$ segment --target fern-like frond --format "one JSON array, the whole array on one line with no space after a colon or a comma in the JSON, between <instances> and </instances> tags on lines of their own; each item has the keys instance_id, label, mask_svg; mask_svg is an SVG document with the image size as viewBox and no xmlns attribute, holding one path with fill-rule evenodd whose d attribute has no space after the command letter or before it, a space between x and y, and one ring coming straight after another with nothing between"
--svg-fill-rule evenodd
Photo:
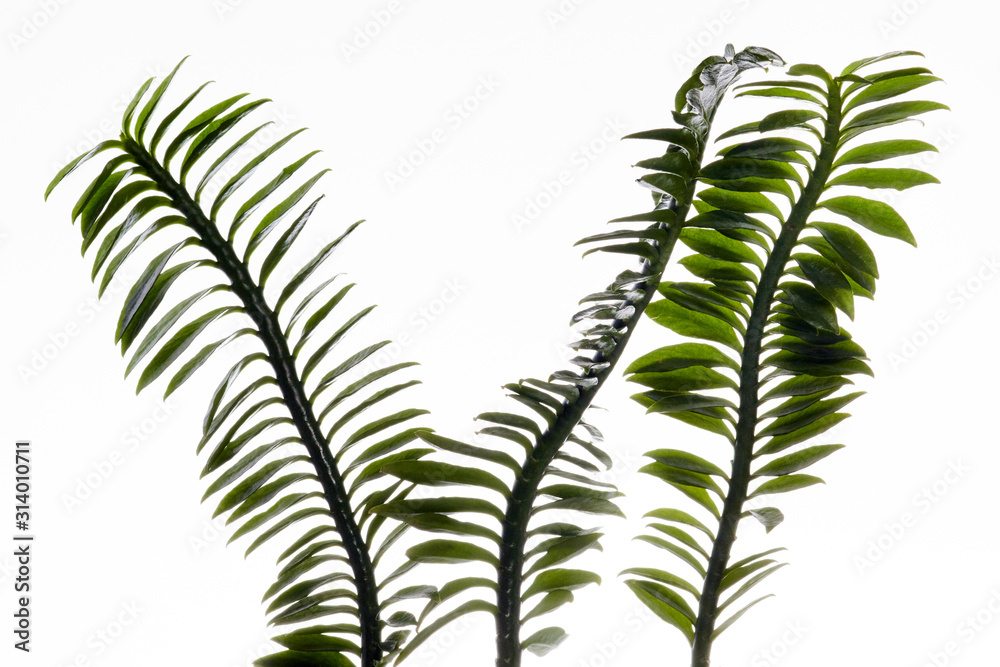
<instances>
[{"instance_id":1,"label":"fern-like frond","mask_svg":"<svg viewBox=\"0 0 1000 667\"><path fill-rule=\"evenodd\" d=\"M844 409L862 393L848 391L854 375L872 375L863 350L841 325L838 312L853 320L855 297L873 298L878 270L874 255L858 228L915 244L911 231L891 205L856 194L855 188L906 188L938 181L915 169L859 166L934 149L923 141L892 139L859 145L861 135L946 106L935 102L896 99L938 79L923 67L873 72L874 64L915 53L897 52L852 63L837 78L814 64L789 67L787 80L746 83L736 97L764 97L795 101L796 105L720 134L719 141L737 137L718 152L720 159L701 167L694 207L698 214L682 223L679 240L693 252L679 261L691 277L658 285L659 298L645 312L656 322L686 339L641 356L626 369L630 380L645 389L633 397L651 413L663 414L725 438L732 447L731 467L726 470L700 455L674 448L651 451L645 471L694 501L690 512L665 507L648 513L650 531L638 538L669 553L680 569L642 568L626 569L628 587L660 618L680 630L692 646L693 666L708 667L712 641L764 597L747 603L744 596L783 565L771 557L776 548L731 562L731 551L741 519L756 518L769 532L784 519L778 508L747 506L747 501L814 485L823 481L803 471L843 446L836 444L806 444L848 417Z\"/></svg>"},{"instance_id":2,"label":"fern-like frond","mask_svg":"<svg viewBox=\"0 0 1000 667\"><path fill-rule=\"evenodd\" d=\"M300 265L290 261L290 251L322 199L312 192L326 170L310 171L315 151L286 158L300 129L260 146L266 123L248 131L236 129L265 102L238 95L192 112L203 85L166 114L159 113L177 68L153 90L149 79L125 111L120 138L102 143L64 167L49 186L46 197L59 182L97 154L108 159L73 208L73 221L80 220L84 251L96 249L92 275L103 291L130 261L141 268L125 300L115 333L123 354L131 353L126 373L138 373L138 390L165 380L165 394L174 392L204 365L228 353L231 362L210 400L197 450L206 454L203 476L212 480L203 498L217 501L216 515L237 526L231 539L250 538L247 555L278 536L289 545L278 557L279 575L264 597L271 623L288 631L274 639L288 650L257 661L260 666L332 665L374 667L399 648L416 619L382 616L382 588L393 582L392 574L377 582L375 570L385 551L405 528L371 516L367 509L407 495L409 488L384 477L381 468L392 460L415 460L432 450L414 446L420 409L387 410L391 398L417 381L395 379L413 364L403 363L361 374L362 365L389 341L341 353L337 349L371 309L345 310L352 285L333 278L320 282L328 259L358 223L353 224ZM198 282L202 285L179 297L176 292ZM264 288L274 289L277 298L267 299Z\"/></svg>"},{"instance_id":3,"label":"fern-like frond","mask_svg":"<svg viewBox=\"0 0 1000 667\"><path fill-rule=\"evenodd\" d=\"M594 572L568 567L576 556L601 547L598 529L577 524L578 514L622 516L614 501L620 494L614 486L594 479L601 466L609 468L612 461L601 445L601 433L584 419L593 399L618 362L639 318L648 305L679 234L678 221L687 217L713 116L724 92L743 70L782 62L772 51L750 47L738 54L729 46L726 55L704 60L678 95L676 121L682 126L633 136L671 142L666 154L638 165L654 172L639 181L654 191L655 211L612 221L616 223L640 223L639 227L590 236L579 243L596 246L590 251L623 254L639 260L637 268L623 272L604 290L585 297L571 324L583 326L582 338L570 346L580 354L572 360L575 369L558 371L545 380L527 379L504 386L523 411L481 413L477 419L488 425L479 432L494 446L479 447L427 433L420 436L443 456L388 464L383 471L404 481L426 487L461 486L470 488L468 495L397 501L375 508L376 513L394 517L422 530L449 535L448 539L431 539L407 552L414 562L479 563L484 575L455 580L433 595L421 614L420 631L399 657L403 659L440 626L466 613L483 612L494 615L497 633L497 666L519 666L523 650L547 654L567 636L557 625L535 629L536 620L573 600L575 590L601 581ZM475 519L474 523L453 518L454 513Z\"/></svg>"}]
</instances>

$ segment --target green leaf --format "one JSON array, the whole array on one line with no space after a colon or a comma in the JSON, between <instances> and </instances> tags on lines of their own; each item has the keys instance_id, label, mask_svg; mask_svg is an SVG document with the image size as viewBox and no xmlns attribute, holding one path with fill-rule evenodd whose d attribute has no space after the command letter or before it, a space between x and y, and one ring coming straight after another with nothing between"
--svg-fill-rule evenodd
<instances>
[{"instance_id":1,"label":"green leaf","mask_svg":"<svg viewBox=\"0 0 1000 667\"><path fill-rule=\"evenodd\" d=\"M785 456L774 459L756 471L754 475L759 477L766 476L780 476L799 471L828 456L839 449L843 448L843 445L819 445L806 448Z\"/></svg>"},{"instance_id":2,"label":"green leaf","mask_svg":"<svg viewBox=\"0 0 1000 667\"><path fill-rule=\"evenodd\" d=\"M738 353L742 351L742 347L733 327L714 317L693 311L678 305L667 299L662 299L649 305L646 312L653 321L683 336L721 343L733 349Z\"/></svg>"},{"instance_id":3,"label":"green leaf","mask_svg":"<svg viewBox=\"0 0 1000 667\"><path fill-rule=\"evenodd\" d=\"M626 518L621 510L612 502L603 498L585 497L574 497L561 499L535 507L532 514L537 514L543 511L554 510L572 510L590 514L601 514Z\"/></svg>"},{"instance_id":4,"label":"green leaf","mask_svg":"<svg viewBox=\"0 0 1000 667\"><path fill-rule=\"evenodd\" d=\"M710 558L708 552L700 545L696 539L683 529L673 525L666 525L653 523L647 526L672 538L682 545L691 549L699 554L707 561Z\"/></svg>"},{"instance_id":5,"label":"green leaf","mask_svg":"<svg viewBox=\"0 0 1000 667\"><path fill-rule=\"evenodd\" d=\"M112 149L124 149L124 144L118 140L108 140L99 143L93 148L72 160L60 170L48 185L44 194L45 201L57 185L67 176L81 166L90 159L101 152Z\"/></svg>"},{"instance_id":6,"label":"green leaf","mask_svg":"<svg viewBox=\"0 0 1000 667\"><path fill-rule=\"evenodd\" d=\"M752 602L734 614L721 624L713 631L712 636L713 640L728 628L754 606L774 595L772 594L760 598Z\"/></svg>"},{"instance_id":7,"label":"green leaf","mask_svg":"<svg viewBox=\"0 0 1000 667\"><path fill-rule=\"evenodd\" d=\"M721 388L727 388L738 389L736 382L729 377L709 368L701 367L693 367L664 373L639 373L628 378L628 382L634 382L664 392L687 392Z\"/></svg>"},{"instance_id":8,"label":"green leaf","mask_svg":"<svg viewBox=\"0 0 1000 667\"><path fill-rule=\"evenodd\" d=\"M451 514L456 513L476 513L494 517L499 521L503 521L504 513L492 503L483 499L448 496L448 497L420 499L397 499L383 505L373 507L371 511L380 515L388 516L402 521L408 516L425 513Z\"/></svg>"},{"instance_id":9,"label":"green leaf","mask_svg":"<svg viewBox=\"0 0 1000 667\"><path fill-rule=\"evenodd\" d=\"M499 478L488 472L475 468L464 467L436 461L401 461L386 465L383 469L384 472L409 482L431 486L463 485L476 486L491 489L505 496L509 493L509 489Z\"/></svg>"},{"instance_id":10,"label":"green leaf","mask_svg":"<svg viewBox=\"0 0 1000 667\"><path fill-rule=\"evenodd\" d=\"M685 149L690 156L696 154L698 146L698 142L697 138L691 131L681 128L667 128L663 129L649 130L631 134L624 136L623 139L648 139L667 142L677 145Z\"/></svg>"},{"instance_id":11,"label":"green leaf","mask_svg":"<svg viewBox=\"0 0 1000 667\"><path fill-rule=\"evenodd\" d=\"M131 289L121 313L116 331L115 342L121 341L125 331L129 328L134 318L142 306L174 254L191 244L190 239L178 243L160 254L150 262Z\"/></svg>"},{"instance_id":12,"label":"green leaf","mask_svg":"<svg viewBox=\"0 0 1000 667\"><path fill-rule=\"evenodd\" d=\"M763 269L763 263L759 256L744 243L724 235L719 231L708 229L697 229L688 227L682 230L679 237L682 242L693 250L706 256L717 260L752 264Z\"/></svg>"},{"instance_id":13,"label":"green leaf","mask_svg":"<svg viewBox=\"0 0 1000 667\"><path fill-rule=\"evenodd\" d=\"M238 484L222 498L212 518L214 518L236 507L252 495L266 483L270 478L289 465L301 462L307 463L312 460L307 456L294 456L269 462Z\"/></svg>"},{"instance_id":14,"label":"green leaf","mask_svg":"<svg viewBox=\"0 0 1000 667\"><path fill-rule=\"evenodd\" d=\"M818 255L806 254L797 254L792 257L796 262L804 275L825 299L853 319L854 313L853 291L849 281L834 263Z\"/></svg>"},{"instance_id":15,"label":"green leaf","mask_svg":"<svg viewBox=\"0 0 1000 667\"><path fill-rule=\"evenodd\" d=\"M747 178L757 178L789 180L801 184L801 177L795 169L784 162L777 160L765 160L750 158L732 157L728 155L724 158L711 163L703 167L700 174L702 178L718 180L731 180Z\"/></svg>"},{"instance_id":16,"label":"green leaf","mask_svg":"<svg viewBox=\"0 0 1000 667\"><path fill-rule=\"evenodd\" d=\"M660 397L647 409L647 413L666 414L680 412L698 412L702 414L717 412L713 408L726 408L737 409L736 405L730 401L719 397L689 393L672 394L667 392L662 392L666 395Z\"/></svg>"},{"instance_id":17,"label":"green leaf","mask_svg":"<svg viewBox=\"0 0 1000 667\"><path fill-rule=\"evenodd\" d=\"M684 257L677 262L683 266L694 275L717 284L724 281L730 283L741 281L753 284L757 283L757 277L751 270L740 264L732 262L724 262L695 254Z\"/></svg>"},{"instance_id":18,"label":"green leaf","mask_svg":"<svg viewBox=\"0 0 1000 667\"><path fill-rule=\"evenodd\" d=\"M787 68L786 73L791 76L812 76L821 80L829 86L832 84L832 76L824 69L818 65L810 64L797 64Z\"/></svg>"},{"instance_id":19,"label":"green leaf","mask_svg":"<svg viewBox=\"0 0 1000 667\"><path fill-rule=\"evenodd\" d=\"M649 512L644 515L644 518L655 518L664 521L679 523L693 527L704 533L710 540L715 541L715 534L704 524L689 514L680 510L669 508L661 508Z\"/></svg>"},{"instance_id":20,"label":"green leaf","mask_svg":"<svg viewBox=\"0 0 1000 667\"><path fill-rule=\"evenodd\" d=\"M820 377L835 375L865 374L871 376L875 375L872 370L863 360L852 358L824 358L803 356L793 352L779 351L765 360L763 365L777 368L797 374L805 374Z\"/></svg>"},{"instance_id":21,"label":"green leaf","mask_svg":"<svg viewBox=\"0 0 1000 667\"><path fill-rule=\"evenodd\" d=\"M865 187L871 189L894 189L900 191L923 184L940 183L934 176L920 170L905 168L859 168L835 177L828 183L828 187L839 185Z\"/></svg>"},{"instance_id":22,"label":"green leaf","mask_svg":"<svg viewBox=\"0 0 1000 667\"><path fill-rule=\"evenodd\" d=\"M890 59L906 56L916 56L923 57L922 53L916 51L906 50L896 50L878 56L865 58L855 61L850 64L843 70L842 75L846 75L851 74L864 67Z\"/></svg>"},{"instance_id":23,"label":"green leaf","mask_svg":"<svg viewBox=\"0 0 1000 667\"><path fill-rule=\"evenodd\" d=\"M834 168L851 164L865 164L925 152L938 152L937 148L931 144L916 140L885 140L867 144L850 149L838 158L834 164Z\"/></svg>"},{"instance_id":24,"label":"green leaf","mask_svg":"<svg viewBox=\"0 0 1000 667\"><path fill-rule=\"evenodd\" d=\"M914 75L894 77L878 81L864 88L847 102L844 108L844 114L861 105L879 101L900 95L936 81L942 81L937 77L918 74Z\"/></svg>"},{"instance_id":25,"label":"green leaf","mask_svg":"<svg viewBox=\"0 0 1000 667\"><path fill-rule=\"evenodd\" d=\"M521 623L524 624L533 619L551 612L566 604L571 603L574 599L574 595L569 590L556 590L545 594L541 600L529 611L521 617Z\"/></svg>"},{"instance_id":26,"label":"green leaf","mask_svg":"<svg viewBox=\"0 0 1000 667\"><path fill-rule=\"evenodd\" d=\"M724 367L739 372L739 364L727 355L711 345L700 343L681 343L660 348L641 357L632 362L625 371L625 374L640 373L663 373L691 367Z\"/></svg>"},{"instance_id":27,"label":"green leaf","mask_svg":"<svg viewBox=\"0 0 1000 667\"><path fill-rule=\"evenodd\" d=\"M823 433L838 424L850 415L843 413L835 413L816 420L806 427L797 430L789 434L773 436L768 443L755 452L755 456L760 456L773 454L783 450L790 446L807 440Z\"/></svg>"},{"instance_id":28,"label":"green leaf","mask_svg":"<svg viewBox=\"0 0 1000 667\"><path fill-rule=\"evenodd\" d=\"M821 233L823 237L846 262L857 269L876 278L879 276L877 265L873 251L859 234L853 230L841 224L833 223L816 222L809 225Z\"/></svg>"},{"instance_id":29,"label":"green leaf","mask_svg":"<svg viewBox=\"0 0 1000 667\"><path fill-rule=\"evenodd\" d=\"M227 315L239 310L235 307L230 306L216 309L207 313L179 330L171 339L167 341L149 363L143 372L137 384L137 393L157 379L196 339L210 324Z\"/></svg>"},{"instance_id":30,"label":"green leaf","mask_svg":"<svg viewBox=\"0 0 1000 667\"><path fill-rule=\"evenodd\" d=\"M822 120L823 116L819 112L810 110L785 110L772 113L768 115L760 122L759 127L761 132L798 127L805 125L812 120L818 119Z\"/></svg>"},{"instance_id":31,"label":"green leaf","mask_svg":"<svg viewBox=\"0 0 1000 667\"><path fill-rule=\"evenodd\" d=\"M846 384L851 384L850 379L839 377L814 377L806 375L793 377L772 388L761 397L761 402L789 396L801 396L835 390Z\"/></svg>"},{"instance_id":32,"label":"green leaf","mask_svg":"<svg viewBox=\"0 0 1000 667\"><path fill-rule=\"evenodd\" d=\"M784 520L784 516L782 512L776 508L770 507L749 510L749 514L759 521L765 528L765 532L769 533Z\"/></svg>"},{"instance_id":33,"label":"green leaf","mask_svg":"<svg viewBox=\"0 0 1000 667\"><path fill-rule=\"evenodd\" d=\"M426 626L409 642L405 645L396 658L396 663L400 663L438 630L460 617L474 612L487 612L493 615L497 613L496 606L481 600L468 600L449 612L445 614Z\"/></svg>"},{"instance_id":34,"label":"green leaf","mask_svg":"<svg viewBox=\"0 0 1000 667\"><path fill-rule=\"evenodd\" d=\"M802 152L815 154L815 150L807 143L792 139L781 137L767 137L734 145L719 152L729 158L734 158L738 157L764 159L779 159L776 157L789 152Z\"/></svg>"},{"instance_id":35,"label":"green leaf","mask_svg":"<svg viewBox=\"0 0 1000 667\"><path fill-rule=\"evenodd\" d=\"M690 188L689 182L677 175L670 173L654 173L645 175L638 179L640 184L645 184L655 191L668 194L682 202L687 202Z\"/></svg>"},{"instance_id":36,"label":"green leaf","mask_svg":"<svg viewBox=\"0 0 1000 667\"><path fill-rule=\"evenodd\" d=\"M323 196L321 195L309 205L282 235L272 248L261 265L259 281L263 287L268 278L299 235Z\"/></svg>"},{"instance_id":37,"label":"green leaf","mask_svg":"<svg viewBox=\"0 0 1000 667\"><path fill-rule=\"evenodd\" d=\"M206 125L191 142L187 152L182 161L180 172L180 181L182 185L186 184L188 174L200 158L215 144L220 140L244 118L258 108L271 100L262 99L244 105L224 116L217 118Z\"/></svg>"},{"instance_id":38,"label":"green leaf","mask_svg":"<svg viewBox=\"0 0 1000 667\"><path fill-rule=\"evenodd\" d=\"M260 658L254 661L255 667L354 667L354 661L340 653L324 651L305 651L287 650Z\"/></svg>"},{"instance_id":39,"label":"green leaf","mask_svg":"<svg viewBox=\"0 0 1000 667\"><path fill-rule=\"evenodd\" d=\"M768 214L783 222L784 218L780 210L769 198L762 194L754 192L735 192L717 188L711 188L698 193L698 197L703 201L714 207L745 214L762 213Z\"/></svg>"},{"instance_id":40,"label":"green leaf","mask_svg":"<svg viewBox=\"0 0 1000 667\"><path fill-rule=\"evenodd\" d=\"M685 228L697 228L721 230L746 229L762 233L773 238L774 234L770 227L745 214L721 209L714 209L687 219L684 224ZM774 191L782 188L772 188L766 184L781 183L786 191L791 192L787 185L782 182L762 179L744 179L740 181L724 182L715 181L711 183L722 189L749 192ZM740 186L747 185L746 190Z\"/></svg>"},{"instance_id":41,"label":"green leaf","mask_svg":"<svg viewBox=\"0 0 1000 667\"><path fill-rule=\"evenodd\" d=\"M343 638L326 635L318 632L308 632L294 631L287 634L274 637L275 642L292 650L313 652L324 651L346 651L357 654L360 650L357 644Z\"/></svg>"},{"instance_id":42,"label":"green leaf","mask_svg":"<svg viewBox=\"0 0 1000 667\"><path fill-rule=\"evenodd\" d=\"M180 387L218 351L226 346L234 340L245 335L257 335L257 330L250 328L243 328L229 335L206 346L185 363L182 367L170 380L164 394L164 398L168 397Z\"/></svg>"},{"instance_id":43,"label":"green leaf","mask_svg":"<svg viewBox=\"0 0 1000 667\"><path fill-rule=\"evenodd\" d=\"M567 634L563 629L556 627L549 627L538 631L520 643L521 649L529 651L539 656L544 656L556 648L567 638Z\"/></svg>"},{"instance_id":44,"label":"green leaf","mask_svg":"<svg viewBox=\"0 0 1000 667\"><path fill-rule=\"evenodd\" d=\"M592 572L575 569L554 568L539 573L521 596L522 600L526 600L532 596L556 590L576 590L591 584L601 584L601 578Z\"/></svg>"},{"instance_id":45,"label":"green leaf","mask_svg":"<svg viewBox=\"0 0 1000 667\"><path fill-rule=\"evenodd\" d=\"M153 82L154 77L149 77L137 91L129 104L126 108L123 115L122 128L126 135L131 135L130 127L134 112L145 93Z\"/></svg>"},{"instance_id":46,"label":"green leaf","mask_svg":"<svg viewBox=\"0 0 1000 667\"><path fill-rule=\"evenodd\" d=\"M914 116L937 110L949 110L948 106L940 103L928 101L907 101L886 104L882 106L857 114L842 129L842 142L848 141L864 131L910 118Z\"/></svg>"},{"instance_id":47,"label":"green leaf","mask_svg":"<svg viewBox=\"0 0 1000 667\"><path fill-rule=\"evenodd\" d=\"M725 494L714 480L708 475L658 462L648 464L640 468L639 472L654 476L673 485L679 485L705 489L713 491L721 498L725 498Z\"/></svg>"},{"instance_id":48,"label":"green leaf","mask_svg":"<svg viewBox=\"0 0 1000 667\"><path fill-rule=\"evenodd\" d=\"M636 167L675 174L688 181L693 175L693 167L690 158L682 151L675 152L669 152L659 157L643 160L635 164Z\"/></svg>"},{"instance_id":49,"label":"green leaf","mask_svg":"<svg viewBox=\"0 0 1000 667\"><path fill-rule=\"evenodd\" d=\"M815 288L804 283L787 282L779 286L790 300L798 316L813 326L818 330L836 333L840 331L834 306Z\"/></svg>"},{"instance_id":50,"label":"green leaf","mask_svg":"<svg viewBox=\"0 0 1000 667\"><path fill-rule=\"evenodd\" d=\"M902 217L891 206L886 203L855 196L841 196L820 202L818 206L847 217L868 229L881 235L899 239L916 246L916 241Z\"/></svg>"},{"instance_id":51,"label":"green leaf","mask_svg":"<svg viewBox=\"0 0 1000 667\"><path fill-rule=\"evenodd\" d=\"M701 591L697 588L685 580L675 575L660 569L648 568L630 568L619 573L622 575L635 575L644 577L666 585L672 586L689 593L697 600L701 598Z\"/></svg>"},{"instance_id":52,"label":"green leaf","mask_svg":"<svg viewBox=\"0 0 1000 667\"><path fill-rule=\"evenodd\" d=\"M246 93L233 96L216 104L198 115L187 124L177 135L164 152L163 161L163 167L168 168L173 158L184 145L191 140L214 121L223 113L241 99L247 97Z\"/></svg>"},{"instance_id":53,"label":"green leaf","mask_svg":"<svg viewBox=\"0 0 1000 667\"><path fill-rule=\"evenodd\" d=\"M524 574L525 579L538 572L571 559L580 553L592 549L603 550L598 541L602 536L601 532L567 537L558 537L548 542L544 542L527 554L526 559L540 553L540 556Z\"/></svg>"},{"instance_id":54,"label":"green leaf","mask_svg":"<svg viewBox=\"0 0 1000 667\"><path fill-rule=\"evenodd\" d=\"M454 540L434 539L414 546L407 550L406 555L410 560L422 563L455 564L476 561L484 562L494 566L500 565L495 555L483 548L466 542L461 542Z\"/></svg>"},{"instance_id":55,"label":"green leaf","mask_svg":"<svg viewBox=\"0 0 1000 667\"><path fill-rule=\"evenodd\" d=\"M825 105L817 98L805 91L783 86L743 91L739 93L734 97L752 96L767 97L773 97L803 100L825 108Z\"/></svg>"},{"instance_id":56,"label":"green leaf","mask_svg":"<svg viewBox=\"0 0 1000 667\"><path fill-rule=\"evenodd\" d=\"M677 594L665 586L639 580L630 580L625 582L639 600L661 619L681 631L690 645L694 642L693 612L688 604Z\"/></svg>"},{"instance_id":57,"label":"green leaf","mask_svg":"<svg viewBox=\"0 0 1000 667\"><path fill-rule=\"evenodd\" d=\"M728 479L726 473L720 468L714 464L696 455L676 449L659 449L645 453L646 456L662 464L702 474L719 476L724 479Z\"/></svg>"},{"instance_id":58,"label":"green leaf","mask_svg":"<svg viewBox=\"0 0 1000 667\"><path fill-rule=\"evenodd\" d=\"M865 392L852 393L817 402L799 411L776 419L757 433L757 439L769 436L779 436L793 433L799 429L804 428L816 421L841 409L861 396Z\"/></svg>"},{"instance_id":59,"label":"green leaf","mask_svg":"<svg viewBox=\"0 0 1000 667\"><path fill-rule=\"evenodd\" d=\"M763 483L752 493L748 497L748 499L763 495L789 492L818 484L825 483L821 478L803 474L791 474L769 480Z\"/></svg>"}]
</instances>

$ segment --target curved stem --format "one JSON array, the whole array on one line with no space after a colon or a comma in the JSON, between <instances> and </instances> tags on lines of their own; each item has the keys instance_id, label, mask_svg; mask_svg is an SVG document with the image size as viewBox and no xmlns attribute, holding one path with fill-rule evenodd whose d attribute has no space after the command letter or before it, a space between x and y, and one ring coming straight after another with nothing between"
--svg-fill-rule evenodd
<instances>
[{"instance_id":1,"label":"curved stem","mask_svg":"<svg viewBox=\"0 0 1000 667\"><path fill-rule=\"evenodd\" d=\"M727 566L749 487L757 421L760 355L766 326L779 282L795 245L827 183L837 151L842 117L839 85L835 82L830 84L828 111L821 150L803 192L793 207L773 247L758 284L747 326L741 362L739 404L735 448L729 487L709 561L696 621L692 655L692 667L708 667L719 600L719 588Z\"/></svg>"},{"instance_id":2,"label":"curved stem","mask_svg":"<svg viewBox=\"0 0 1000 667\"><path fill-rule=\"evenodd\" d=\"M648 277L641 287L644 291L642 298L633 304L635 311L628 324L616 322L615 328L623 330L617 343L606 355L598 353L594 360L609 364L606 368L589 376L598 379L594 385L580 390L578 399L565 405L552 424L537 441L512 488L503 523L499 556L496 628L497 636L497 667L519 667L521 654L520 639L521 591L523 580L524 553L530 516L536 499L539 485L548 468L582 418L597 393L616 366L638 322L653 296L680 232L681 222L687 215L689 204L675 208L678 223L669 228L666 240L659 248L659 255L655 264L647 265ZM700 166L701 154L691 161Z\"/></svg>"},{"instance_id":3,"label":"curved stem","mask_svg":"<svg viewBox=\"0 0 1000 667\"><path fill-rule=\"evenodd\" d=\"M185 189L145 148L129 137L122 136L124 147L162 191L170 197L178 211L182 213L200 238L202 244L214 257L218 266L229 278L233 291L241 301L246 312L256 325L272 366L279 389L322 485L324 495L347 554L357 592L361 631L361 667L375 667L382 660L381 635L377 589L372 563L349 501L345 484L316 419L276 315L265 300L262 290L251 277L247 265L240 260L233 247L223 236Z\"/></svg>"}]
</instances>

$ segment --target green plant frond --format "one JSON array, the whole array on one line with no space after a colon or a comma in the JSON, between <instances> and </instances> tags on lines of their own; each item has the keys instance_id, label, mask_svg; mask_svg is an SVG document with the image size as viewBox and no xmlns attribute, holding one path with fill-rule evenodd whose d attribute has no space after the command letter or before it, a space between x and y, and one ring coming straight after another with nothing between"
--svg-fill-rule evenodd
<instances>
[{"instance_id":1,"label":"green plant frond","mask_svg":"<svg viewBox=\"0 0 1000 667\"><path fill-rule=\"evenodd\" d=\"M382 469L391 464L414 464L433 449L419 446L423 410L397 407L400 393L419 382L405 376L412 363L382 366L373 358L385 342L358 349L347 342L349 334L371 309L350 310L347 285L333 278L316 285L327 261L358 222L295 265L292 248L321 201L313 190L326 170L309 171L314 152L288 158L296 130L269 144L261 141L266 123L246 132L240 128L267 102L237 95L195 113L202 87L170 111L166 105L177 68L155 88L147 81L125 112L120 138L102 143L65 166L45 193L97 155L107 160L73 208L72 218L79 219L84 251L96 247L92 276L102 291L130 264L136 271L115 332L123 353L131 353L126 373L137 372L139 390L161 380L170 395L204 365L222 363L225 374L210 399L197 451L205 451L206 498L235 530L230 541L245 538L247 554L281 539L291 545L278 559L279 577L264 596L271 623L286 631L275 640L288 650L259 660L258 665L374 665L400 649L417 620L403 612L383 618L376 564L409 525L369 514L370 507L404 502L413 487L386 476ZM278 298L264 296L267 280ZM406 593L386 591L389 601ZM390 574L380 580L382 587L394 581ZM289 276L277 285L279 270Z\"/></svg>"},{"instance_id":2,"label":"green plant frond","mask_svg":"<svg viewBox=\"0 0 1000 667\"><path fill-rule=\"evenodd\" d=\"M611 221L631 228L592 235L578 242L593 251L631 256L638 265L618 275L604 290L585 296L570 323L580 328L581 338L572 344L574 369L555 372L546 379L526 379L505 386L509 397L520 405L519 411L486 412L476 418L485 425L478 434L493 446L475 446L424 432L419 436L441 455L387 464L382 471L406 483L428 488L461 487L458 495L387 503L372 510L380 516L393 516L418 529L438 534L409 551L409 558L423 562L466 563L493 568L498 586L456 586L474 597L455 597L451 605L442 605L441 595L428 599L412 648L455 614L490 611L497 625L497 665L518 665L524 650L544 655L566 637L562 628L544 627L522 640L522 629L573 600L575 590L600 581L595 573L572 568L570 560L600 547L600 532L577 522L578 515L623 516L613 501L620 493L596 475L613 464L598 429L585 420L587 410L620 357L638 319L651 300L678 237L688 245L718 245L722 254L735 245L715 238L716 228L731 231L739 239L764 237L771 229L748 215L727 214L723 217L699 210L686 235L680 231L688 219L712 121L722 96L743 70L783 63L772 51L751 47L737 54L730 45L726 55L706 59L679 93L674 120L680 126L640 133L630 137L667 142L664 154L636 165L650 172L638 180L653 193L654 210ZM742 295L720 294L714 315L736 311L728 316L736 326L749 315ZM700 285L677 285L673 293L684 304L702 292ZM724 377L693 371L689 381L703 387ZM788 177L791 167L771 170ZM721 181L733 175L721 172L716 174ZM438 619L423 626L432 614ZM722 363L737 364L727 356Z\"/></svg>"},{"instance_id":3,"label":"green plant frond","mask_svg":"<svg viewBox=\"0 0 1000 667\"><path fill-rule=\"evenodd\" d=\"M866 165L935 149L914 139L884 139L860 146L856 140L869 130L883 128L945 106L934 102L906 100L905 96L939 80L923 67L871 72L875 64L914 53L898 52L855 62L839 78L814 65L796 65L786 70L790 78L745 84L739 97L788 100L793 106L720 134L721 158L699 169L700 184L692 196L675 188L676 197L689 197L698 215L686 221L678 238L692 253L679 262L694 280L662 282L645 314L678 337L678 341L642 356L627 368L628 379L645 389L633 396L648 412L662 414L725 437L734 448L730 469L683 450L663 449L647 453L652 462L641 469L695 502L694 514L667 507L649 513L649 530L637 539L665 551L678 569L634 568L625 571L627 586L660 618L679 630L692 646L693 664L708 664L712 641L764 597L736 609L731 606L781 566L764 552L731 564L731 551L741 519L753 519L770 532L785 519L777 507L744 508L747 500L818 485L824 481L804 471L844 446L811 442L847 418L846 407L863 393L847 391L853 375L872 375L865 352L842 326L841 315L854 319L856 297L873 298L879 268L864 236L873 233L916 245L906 221L889 204L857 193L859 189L905 189L938 181L918 169Z\"/></svg>"}]
</instances>

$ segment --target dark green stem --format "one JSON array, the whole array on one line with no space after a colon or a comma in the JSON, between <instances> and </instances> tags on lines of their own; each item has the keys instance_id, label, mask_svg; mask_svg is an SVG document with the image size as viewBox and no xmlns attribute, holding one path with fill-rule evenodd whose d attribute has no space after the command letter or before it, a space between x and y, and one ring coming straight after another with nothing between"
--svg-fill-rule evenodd
<instances>
[{"instance_id":1,"label":"dark green stem","mask_svg":"<svg viewBox=\"0 0 1000 667\"><path fill-rule=\"evenodd\" d=\"M598 380L591 386L581 390L578 398L564 406L554 422L537 441L514 484L509 498L503 523L499 556L496 628L497 636L497 667L519 667L521 660L520 627L524 556L529 520L541 481L551 463L580 421L596 395L616 366L637 324L653 296L680 232L681 223L686 217L690 204L675 206L677 223L667 228L667 237L658 249L658 257L655 264L645 266L648 277L639 288L643 290L643 296L633 304L635 311L628 323L615 321L614 327L622 331L615 346L606 355L596 353L595 361L609 364L606 368L590 376ZM700 165L701 154L691 160L696 165ZM695 181L691 180L689 194L693 193Z\"/></svg>"},{"instance_id":2,"label":"dark green stem","mask_svg":"<svg viewBox=\"0 0 1000 667\"><path fill-rule=\"evenodd\" d=\"M783 275L793 249L827 183L837 151L842 113L839 85L834 82L830 86L828 112L821 149L805 187L783 226L760 277L747 326L741 361L739 403L735 448L729 487L708 566L696 621L692 655L692 667L708 667L719 601L719 588L725 573L748 491L757 423L760 355L767 321L770 315L779 281Z\"/></svg>"},{"instance_id":3,"label":"dark green stem","mask_svg":"<svg viewBox=\"0 0 1000 667\"><path fill-rule=\"evenodd\" d=\"M312 461L323 488L324 495L347 554L357 592L361 632L361 667L375 667L382 660L381 635L377 587L370 557L352 510L344 482L316 419L276 315L265 300L262 290L251 277L247 265L240 260L233 247L223 236L185 189L142 145L123 135L125 148L145 172L171 200L199 237L202 245L215 259L218 266L229 278L233 291L242 302L245 310L257 327L286 406Z\"/></svg>"}]
</instances>

